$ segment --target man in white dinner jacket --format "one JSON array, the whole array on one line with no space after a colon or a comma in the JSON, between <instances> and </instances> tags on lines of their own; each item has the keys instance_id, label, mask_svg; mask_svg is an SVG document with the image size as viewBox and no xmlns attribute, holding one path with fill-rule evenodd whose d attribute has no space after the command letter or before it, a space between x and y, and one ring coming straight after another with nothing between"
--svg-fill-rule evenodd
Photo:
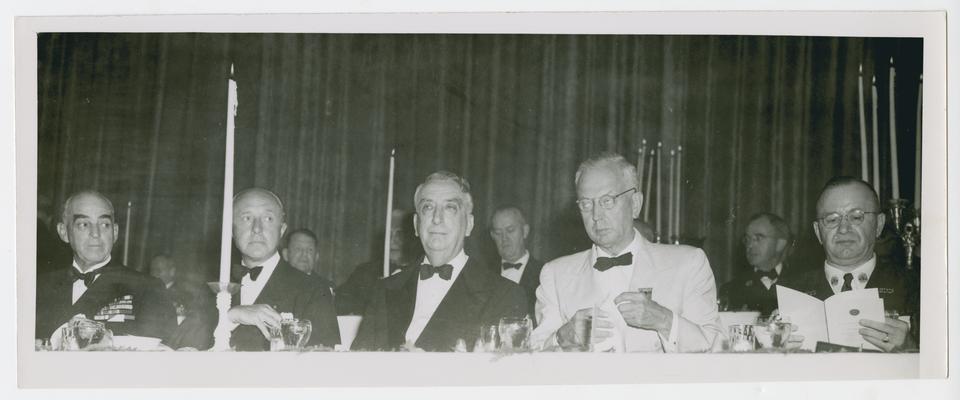
<instances>
[{"instance_id":1,"label":"man in white dinner jacket","mask_svg":"<svg viewBox=\"0 0 960 400\"><path fill-rule=\"evenodd\" d=\"M571 350L587 348L584 325L592 320L593 330L590 342L597 351L652 352L694 352L710 350L721 331L716 302L716 286L708 260L702 250L688 246L656 244L647 241L633 228L633 219L639 215L644 200L639 192L635 167L618 154L602 154L585 161L578 168L575 178L578 205L586 232L594 244L590 249L553 260L544 266L537 294L536 312L539 323L531 338L534 348ZM652 288L651 299L639 292L641 288Z\"/></svg>"}]
</instances>

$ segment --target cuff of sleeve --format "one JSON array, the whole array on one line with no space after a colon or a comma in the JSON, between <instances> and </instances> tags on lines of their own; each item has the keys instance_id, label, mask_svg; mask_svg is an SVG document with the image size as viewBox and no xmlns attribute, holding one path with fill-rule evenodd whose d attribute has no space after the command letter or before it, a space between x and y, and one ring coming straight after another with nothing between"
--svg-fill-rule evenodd
<instances>
[{"instance_id":1,"label":"cuff of sleeve","mask_svg":"<svg viewBox=\"0 0 960 400\"><path fill-rule=\"evenodd\" d=\"M678 351L678 337L680 316L675 313L671 311L673 317L672 320L669 336L667 338L658 332L659 337L664 351L670 353Z\"/></svg>"}]
</instances>

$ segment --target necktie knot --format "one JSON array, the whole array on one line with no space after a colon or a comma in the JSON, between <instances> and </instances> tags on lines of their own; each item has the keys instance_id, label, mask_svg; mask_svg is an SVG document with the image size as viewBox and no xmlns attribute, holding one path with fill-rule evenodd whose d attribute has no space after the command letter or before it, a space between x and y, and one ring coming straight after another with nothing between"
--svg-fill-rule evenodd
<instances>
[{"instance_id":1,"label":"necktie knot","mask_svg":"<svg viewBox=\"0 0 960 400\"><path fill-rule=\"evenodd\" d=\"M597 257L594 268L602 272L616 266L622 266L631 265L633 262L632 258L632 254L633 253L629 252L624 254L617 257Z\"/></svg>"},{"instance_id":2,"label":"necktie knot","mask_svg":"<svg viewBox=\"0 0 960 400\"><path fill-rule=\"evenodd\" d=\"M521 263L515 263L503 262L502 265L502 270L516 269L519 270L522 265Z\"/></svg>"},{"instance_id":3,"label":"necktie knot","mask_svg":"<svg viewBox=\"0 0 960 400\"><path fill-rule=\"evenodd\" d=\"M854 277L851 273L847 273L843 275L843 281L844 279L843 285L841 289L841 292L849 291L853 289L851 284Z\"/></svg>"},{"instance_id":4,"label":"necktie knot","mask_svg":"<svg viewBox=\"0 0 960 400\"><path fill-rule=\"evenodd\" d=\"M422 264L420 267L420 280L425 280L431 278L435 274L439 275L440 278L444 280L450 280L452 276L453 266L449 264L445 264L440 266L433 266L429 264Z\"/></svg>"},{"instance_id":5,"label":"necktie knot","mask_svg":"<svg viewBox=\"0 0 960 400\"><path fill-rule=\"evenodd\" d=\"M776 270L777 269L769 269L771 270L764 271L760 270L756 271L757 278L761 278L766 277L771 280L776 280L779 276L779 275Z\"/></svg>"},{"instance_id":6,"label":"necktie knot","mask_svg":"<svg viewBox=\"0 0 960 400\"><path fill-rule=\"evenodd\" d=\"M85 286L89 288L99 274L99 270L90 271L86 273L82 273L75 269L71 267L71 277L73 282L78 280L82 280Z\"/></svg>"},{"instance_id":7,"label":"necktie knot","mask_svg":"<svg viewBox=\"0 0 960 400\"><path fill-rule=\"evenodd\" d=\"M238 268L235 268L233 272L233 281L240 282L243 278L243 277L249 274L251 280L255 282L263 270L263 266L259 266L250 268L243 266L238 266Z\"/></svg>"}]
</instances>

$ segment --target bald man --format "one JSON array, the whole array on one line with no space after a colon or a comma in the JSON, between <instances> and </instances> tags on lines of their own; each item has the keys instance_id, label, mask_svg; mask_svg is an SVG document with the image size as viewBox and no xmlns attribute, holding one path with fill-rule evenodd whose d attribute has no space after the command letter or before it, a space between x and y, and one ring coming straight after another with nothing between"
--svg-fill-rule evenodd
<instances>
[{"instance_id":1,"label":"bald man","mask_svg":"<svg viewBox=\"0 0 960 400\"><path fill-rule=\"evenodd\" d=\"M231 346L242 351L263 351L269 349L270 329L280 327L281 313L292 313L294 318L311 321L312 333L307 346L320 345L332 347L340 342L339 332L332 294L316 280L283 260L278 251L280 240L287 227L283 205L275 194L262 188L249 188L235 195L233 207L233 240L241 254L242 264L234 266L231 280L241 284L240 294L232 297L233 303L228 315L230 320L235 326L231 335Z\"/></svg>"},{"instance_id":2,"label":"bald man","mask_svg":"<svg viewBox=\"0 0 960 400\"><path fill-rule=\"evenodd\" d=\"M60 239L69 244L73 252L72 265L64 265L39 277L37 283L35 339L49 339L58 328L78 314L103 323L116 335L131 335L153 337L167 340L177 325L175 309L167 297L160 280L126 267L111 257L111 251L117 239L119 227L114 218L114 208L109 199L95 191L83 191L70 196L64 203L60 221L56 227Z\"/></svg>"}]
</instances>

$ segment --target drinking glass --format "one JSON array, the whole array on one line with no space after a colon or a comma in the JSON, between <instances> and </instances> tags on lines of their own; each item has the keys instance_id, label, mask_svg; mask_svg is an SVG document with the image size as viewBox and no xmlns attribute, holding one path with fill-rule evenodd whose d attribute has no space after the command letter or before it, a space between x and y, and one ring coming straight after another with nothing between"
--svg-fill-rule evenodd
<instances>
[{"instance_id":1,"label":"drinking glass","mask_svg":"<svg viewBox=\"0 0 960 400\"><path fill-rule=\"evenodd\" d=\"M311 321L307 320L293 319L281 321L281 336L285 348L290 349L302 350L309 340L312 330L312 326Z\"/></svg>"},{"instance_id":2,"label":"drinking glass","mask_svg":"<svg viewBox=\"0 0 960 400\"><path fill-rule=\"evenodd\" d=\"M498 327L498 331L501 344L501 349L505 351L511 351L526 350L530 334L532 330L532 321L528 318L517 318L505 317L500 319Z\"/></svg>"},{"instance_id":3,"label":"drinking glass","mask_svg":"<svg viewBox=\"0 0 960 400\"><path fill-rule=\"evenodd\" d=\"M474 349L474 352L496 352L500 345L500 343L498 332L499 326L495 325L489 325L480 327L480 334L478 338L477 344Z\"/></svg>"},{"instance_id":4,"label":"drinking glass","mask_svg":"<svg viewBox=\"0 0 960 400\"><path fill-rule=\"evenodd\" d=\"M107 330L103 323L86 319L76 319L71 321L72 329L72 336L76 341L77 349L83 349L92 345L101 344L106 336Z\"/></svg>"},{"instance_id":5,"label":"drinking glass","mask_svg":"<svg viewBox=\"0 0 960 400\"><path fill-rule=\"evenodd\" d=\"M749 352L756 349L756 338L753 325L747 324L737 324L729 326L729 342L730 350L734 352Z\"/></svg>"}]
</instances>

